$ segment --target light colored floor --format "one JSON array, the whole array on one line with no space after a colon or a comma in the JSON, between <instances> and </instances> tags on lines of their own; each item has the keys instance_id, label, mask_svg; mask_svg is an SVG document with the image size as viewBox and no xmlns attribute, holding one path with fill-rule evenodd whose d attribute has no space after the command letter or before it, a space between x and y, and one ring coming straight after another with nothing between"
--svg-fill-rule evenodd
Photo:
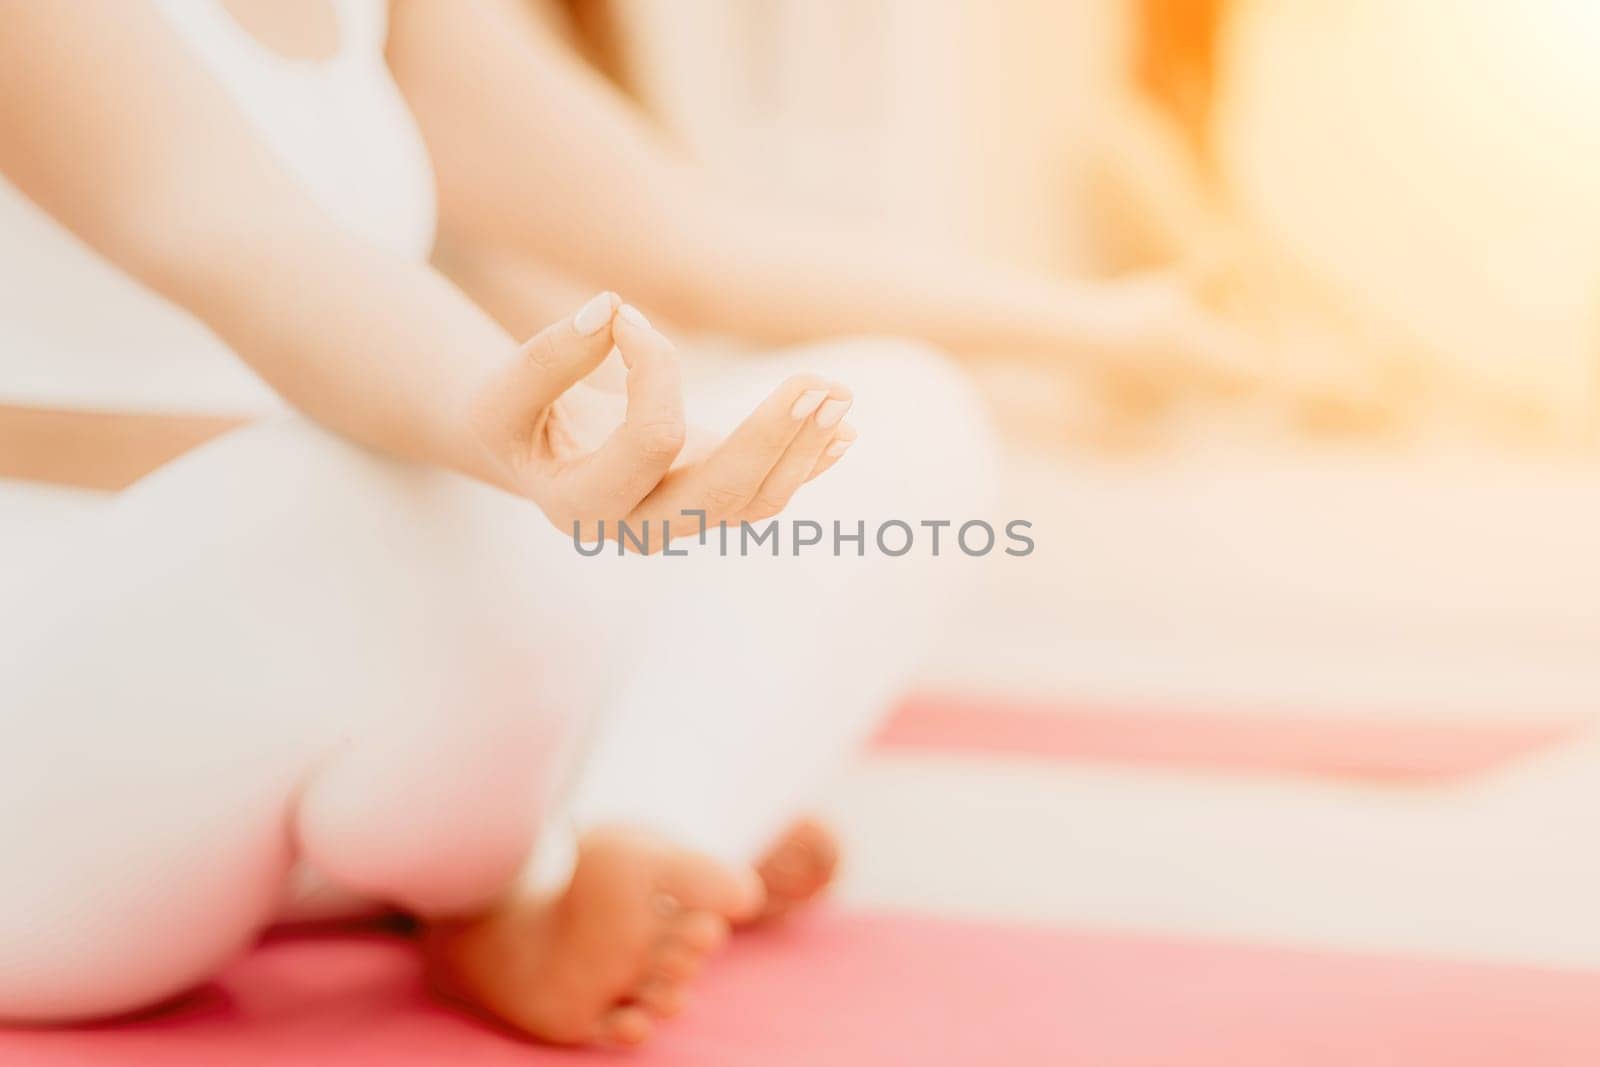
<instances>
[{"instance_id":1,"label":"light colored floor","mask_svg":"<svg viewBox=\"0 0 1600 1067\"><path fill-rule=\"evenodd\" d=\"M1013 463L1006 507L1035 522L1039 552L995 567L977 605L933 661L928 683L969 692L1156 701L1172 709L1247 706L1276 713L1448 715L1485 719L1592 712L1600 701L1600 478L1584 472L1449 460L1400 468L1357 456L1271 460L1220 457L1171 465ZM873 755L841 782L830 807L853 849L841 895L852 902L953 914L1419 955L1600 967L1600 744L1584 742L1547 758L1447 788L1385 787L1281 778L1249 778L984 757Z\"/></svg>"},{"instance_id":2,"label":"light colored floor","mask_svg":"<svg viewBox=\"0 0 1600 1067\"><path fill-rule=\"evenodd\" d=\"M1033 521L1039 549L1027 559L995 559L974 613L934 659L929 679L953 686L1150 696L1174 703L1243 703L1287 712L1328 710L1503 717L1600 710L1600 550L1600 472L1458 455L1403 463L1358 454L1332 453L1265 457L1220 453L1173 460L1067 463L1018 454L1009 465L1002 512Z\"/></svg>"}]
</instances>

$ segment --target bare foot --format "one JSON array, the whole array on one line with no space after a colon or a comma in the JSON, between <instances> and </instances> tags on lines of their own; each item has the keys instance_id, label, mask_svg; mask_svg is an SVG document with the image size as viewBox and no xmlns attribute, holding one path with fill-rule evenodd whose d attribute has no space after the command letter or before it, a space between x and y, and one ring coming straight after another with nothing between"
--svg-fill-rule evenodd
<instances>
[{"instance_id":1,"label":"bare foot","mask_svg":"<svg viewBox=\"0 0 1600 1067\"><path fill-rule=\"evenodd\" d=\"M757 879L698 854L674 848L646 835L624 830L599 830L585 835L572 879L563 893L545 897L512 897L476 919L432 924L426 939L430 983L439 994L548 1042L567 1045L598 1043L637 1045L649 1037L655 1020L676 1014L683 1004L686 984L727 937L729 924L747 921L761 911L763 894Z\"/></svg>"},{"instance_id":2,"label":"bare foot","mask_svg":"<svg viewBox=\"0 0 1600 1067\"><path fill-rule=\"evenodd\" d=\"M754 921L763 922L778 919L818 897L833 881L839 863L839 844L833 832L819 821L808 817L794 823L758 863L757 870L766 888L766 902Z\"/></svg>"}]
</instances>

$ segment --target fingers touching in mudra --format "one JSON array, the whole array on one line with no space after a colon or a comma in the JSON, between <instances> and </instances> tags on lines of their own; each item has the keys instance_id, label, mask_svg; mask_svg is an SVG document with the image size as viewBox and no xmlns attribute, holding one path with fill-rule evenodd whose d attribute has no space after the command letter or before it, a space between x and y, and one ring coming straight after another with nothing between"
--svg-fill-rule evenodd
<instances>
[{"instance_id":1,"label":"fingers touching in mudra","mask_svg":"<svg viewBox=\"0 0 1600 1067\"><path fill-rule=\"evenodd\" d=\"M574 315L541 331L494 374L475 397L470 416L474 435L489 452L507 487L532 499L559 528L589 540L618 537L619 523L651 532L649 551L659 551L668 522L674 537L699 534L702 511L706 524L767 519L782 510L802 484L826 471L854 441L856 431L843 420L852 400L848 388L815 376L797 375L783 382L721 441L687 427L679 359L675 347L638 312L608 292L595 297ZM627 371L623 397L585 383L615 347Z\"/></svg>"}]
</instances>

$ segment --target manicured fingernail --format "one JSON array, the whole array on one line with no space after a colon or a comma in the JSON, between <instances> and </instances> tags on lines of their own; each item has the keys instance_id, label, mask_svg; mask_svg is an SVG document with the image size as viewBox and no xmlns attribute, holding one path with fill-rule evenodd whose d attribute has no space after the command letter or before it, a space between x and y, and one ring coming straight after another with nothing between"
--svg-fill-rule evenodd
<instances>
[{"instance_id":1,"label":"manicured fingernail","mask_svg":"<svg viewBox=\"0 0 1600 1067\"><path fill-rule=\"evenodd\" d=\"M826 389L816 389L804 392L797 400L791 409L791 417L798 420L809 416L820 405L827 394Z\"/></svg>"},{"instance_id":2,"label":"manicured fingernail","mask_svg":"<svg viewBox=\"0 0 1600 1067\"><path fill-rule=\"evenodd\" d=\"M854 442L854 438L850 439L834 441L826 450L826 454L831 457L838 457L843 455L851 446Z\"/></svg>"},{"instance_id":3,"label":"manicured fingernail","mask_svg":"<svg viewBox=\"0 0 1600 1067\"><path fill-rule=\"evenodd\" d=\"M822 405L816 416L816 423L823 428L831 428L841 420L850 407L850 401L842 399L831 399Z\"/></svg>"},{"instance_id":4,"label":"manicured fingernail","mask_svg":"<svg viewBox=\"0 0 1600 1067\"><path fill-rule=\"evenodd\" d=\"M618 315L635 326L646 329L651 329L651 324L644 314L632 305L623 304L619 310Z\"/></svg>"},{"instance_id":5,"label":"manicured fingernail","mask_svg":"<svg viewBox=\"0 0 1600 1067\"><path fill-rule=\"evenodd\" d=\"M617 297L614 293L607 291L595 296L582 307L574 316L572 322L575 331L582 336L590 336L598 332L610 321Z\"/></svg>"}]
</instances>

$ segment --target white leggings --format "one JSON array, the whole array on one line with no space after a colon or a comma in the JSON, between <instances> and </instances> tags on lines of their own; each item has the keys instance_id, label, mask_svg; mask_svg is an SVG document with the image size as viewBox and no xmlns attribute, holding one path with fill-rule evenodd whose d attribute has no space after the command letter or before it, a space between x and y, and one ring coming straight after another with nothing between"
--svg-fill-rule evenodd
<instances>
[{"instance_id":1,"label":"white leggings","mask_svg":"<svg viewBox=\"0 0 1600 1067\"><path fill-rule=\"evenodd\" d=\"M6 600L0 630L0 1018L47 1020L101 1016L152 1004L203 979L281 913L298 869L343 895L391 902L429 914L465 910L504 890L530 860L558 867L569 829L604 822L641 824L728 860L750 862L875 726L978 565L948 545L887 559L871 541L879 521L984 518L992 452L979 407L964 381L940 356L901 342L859 340L743 362L691 390L691 419L728 427L786 374L805 368L853 386L859 443L830 474L802 491L783 518L784 555L719 556L715 541L685 558L583 556L530 505L450 475L380 460L295 419L257 425L225 436L148 477L79 524ZM832 521L867 524L866 557L832 555ZM821 521L826 542L790 556L788 519Z\"/></svg>"}]
</instances>

